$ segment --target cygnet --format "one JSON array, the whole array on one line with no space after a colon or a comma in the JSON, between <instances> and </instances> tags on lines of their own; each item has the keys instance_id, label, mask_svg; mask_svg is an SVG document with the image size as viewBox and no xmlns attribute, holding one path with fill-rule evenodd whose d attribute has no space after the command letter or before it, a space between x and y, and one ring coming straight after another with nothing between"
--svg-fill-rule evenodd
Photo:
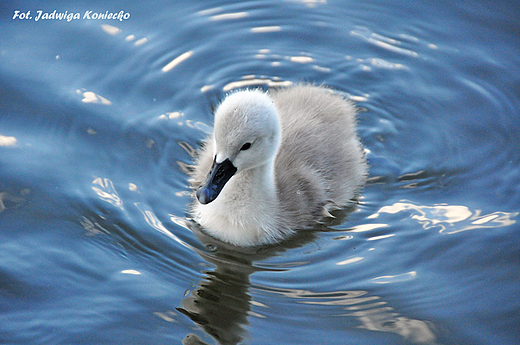
<instances>
[{"instance_id":1,"label":"cygnet","mask_svg":"<svg viewBox=\"0 0 520 345\"><path fill-rule=\"evenodd\" d=\"M190 179L196 198L190 210L194 218L208 234L220 240L238 246L255 246L279 242L294 234L298 230L311 228L326 217L331 217L330 211L344 207L354 202L367 174L367 166L362 146L356 133L356 109L353 104L328 88L304 84L299 84L288 88L272 89L266 92L259 90L243 90L230 93L216 109L213 134L206 140L199 153Z\"/></svg>"}]
</instances>

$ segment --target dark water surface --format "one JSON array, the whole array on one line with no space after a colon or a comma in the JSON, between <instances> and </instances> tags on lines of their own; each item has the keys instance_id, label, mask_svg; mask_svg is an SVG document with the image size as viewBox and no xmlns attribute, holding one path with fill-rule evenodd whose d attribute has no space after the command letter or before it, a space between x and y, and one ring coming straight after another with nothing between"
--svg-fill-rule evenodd
<instances>
[{"instance_id":1,"label":"dark water surface","mask_svg":"<svg viewBox=\"0 0 520 345\"><path fill-rule=\"evenodd\" d=\"M7 1L0 8L0 344L190 344L207 343L236 344L516 344L520 342L520 236L519 232L520 190L520 6L506 1L369 2L321 0L261 1L92 2ZM266 88L302 81L329 85L359 104L359 130L372 169L360 203L340 222L318 232L308 232L280 246L242 253L232 250L205 237L185 216L190 200L186 170L198 145L211 129L213 107L229 90L250 85ZM127 20L85 19L86 11L130 13ZM79 13L80 20L36 19L37 11ZM31 11L31 19L12 19L16 10Z\"/></svg>"}]
</instances>

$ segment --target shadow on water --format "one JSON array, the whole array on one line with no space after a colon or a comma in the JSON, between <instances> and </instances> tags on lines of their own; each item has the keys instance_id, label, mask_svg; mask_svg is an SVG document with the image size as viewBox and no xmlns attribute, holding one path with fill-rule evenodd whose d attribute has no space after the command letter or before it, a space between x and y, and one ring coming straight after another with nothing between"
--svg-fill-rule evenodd
<instances>
[{"instance_id":1,"label":"shadow on water","mask_svg":"<svg viewBox=\"0 0 520 345\"><path fill-rule=\"evenodd\" d=\"M293 249L305 246L316 239L318 231L331 231L326 225L321 225L319 229L299 232L298 235L280 244L265 247L239 248L219 241L205 234L201 228L193 222L185 222L189 228L206 247L207 251L195 251L215 269L204 271L205 276L191 293L184 298L177 310L188 317L207 334L223 345L237 344L249 337L247 330L248 317L259 316L251 308L255 303L250 293L251 275L260 271L287 271L291 268L261 267L260 261L276 256ZM343 311L336 316L347 316L356 318L359 323L357 328L365 330L394 333L413 343L436 344L435 328L431 322L412 319L395 312L383 298L368 291L355 290L326 292L322 293L299 289L262 287L263 292L294 300L298 303L309 305L340 306ZM181 342L186 345L208 344L191 332Z\"/></svg>"}]
</instances>

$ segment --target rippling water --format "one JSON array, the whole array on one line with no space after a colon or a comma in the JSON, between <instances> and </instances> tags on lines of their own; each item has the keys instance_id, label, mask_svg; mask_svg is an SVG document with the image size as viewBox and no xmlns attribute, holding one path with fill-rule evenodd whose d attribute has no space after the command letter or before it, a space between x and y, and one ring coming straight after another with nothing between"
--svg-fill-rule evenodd
<instances>
[{"instance_id":1,"label":"rippling water","mask_svg":"<svg viewBox=\"0 0 520 345\"><path fill-rule=\"evenodd\" d=\"M317 0L263 1L105 2L7 2L1 8L0 71L0 343L13 344L43 343L162 344L180 343L263 344L517 344L520 340L519 224L520 182L518 145L520 141L520 7L505 1L418 2L402 3ZM255 251L235 251L208 238L185 216L190 200L186 173L195 150L212 127L212 108L229 90L249 86L268 88L300 81L329 85L359 104L359 130L371 166L369 180L359 203L344 219L315 232L306 232L282 245ZM127 21L82 18L86 13L128 12ZM38 9L46 13L80 13L80 20L35 19ZM32 19L12 19L16 10L31 13Z\"/></svg>"}]
</instances>

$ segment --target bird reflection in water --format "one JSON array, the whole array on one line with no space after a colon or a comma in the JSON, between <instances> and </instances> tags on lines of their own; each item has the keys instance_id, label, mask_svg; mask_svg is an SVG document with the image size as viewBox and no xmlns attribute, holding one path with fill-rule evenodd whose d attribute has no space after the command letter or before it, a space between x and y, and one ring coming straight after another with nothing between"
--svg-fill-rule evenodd
<instances>
[{"instance_id":1,"label":"bird reflection in water","mask_svg":"<svg viewBox=\"0 0 520 345\"><path fill-rule=\"evenodd\" d=\"M251 297L248 293L250 275L254 270L245 263L234 262L216 257L208 260L217 266L214 271L205 271L206 276L190 294L181 303L182 307L176 309L186 315L206 332L214 338L221 344L237 344L244 338L246 332L243 326L248 324L247 315L250 310Z\"/></svg>"},{"instance_id":2,"label":"bird reflection in water","mask_svg":"<svg viewBox=\"0 0 520 345\"><path fill-rule=\"evenodd\" d=\"M214 271L206 271L205 276L194 290L181 302L181 306L177 310L187 316L220 344L225 345L237 344L247 337L247 332L244 327L248 324L247 318L251 311L251 297L248 292L250 284L250 275L257 271L266 269L253 266L255 261L265 259L290 247L275 245L271 246L239 248L216 240L204 234L198 226L193 223L190 228L207 248L208 252L198 251L200 255L209 263L215 266ZM310 232L306 232L291 241L291 247L308 242L314 235ZM183 340L183 344L206 344L194 334L190 334Z\"/></svg>"},{"instance_id":3,"label":"bird reflection in water","mask_svg":"<svg viewBox=\"0 0 520 345\"><path fill-rule=\"evenodd\" d=\"M198 252L207 262L215 266L214 271L205 271L205 276L191 293L183 299L177 310L187 316L207 334L214 338L220 345L231 345L239 343L248 337L247 329L249 315L255 315L251 310L252 298L249 293L250 275L257 271L266 270L253 264L257 261L266 259L288 249L299 247L311 242L315 237L315 232L309 231L301 232L299 236L286 243L260 248L238 248L216 240L204 234L194 222L190 227L208 250ZM329 306L341 306L337 316L355 317L360 323L359 327L371 331L388 332L398 334L412 343L435 344L436 338L432 322L412 319L398 313L378 296L371 295L370 291L348 291L325 293L314 293L310 291L273 288L265 287L267 293L283 295L288 298L296 299L298 303L313 304ZM188 334L182 342L186 345L198 345L207 344L194 334Z\"/></svg>"}]
</instances>

